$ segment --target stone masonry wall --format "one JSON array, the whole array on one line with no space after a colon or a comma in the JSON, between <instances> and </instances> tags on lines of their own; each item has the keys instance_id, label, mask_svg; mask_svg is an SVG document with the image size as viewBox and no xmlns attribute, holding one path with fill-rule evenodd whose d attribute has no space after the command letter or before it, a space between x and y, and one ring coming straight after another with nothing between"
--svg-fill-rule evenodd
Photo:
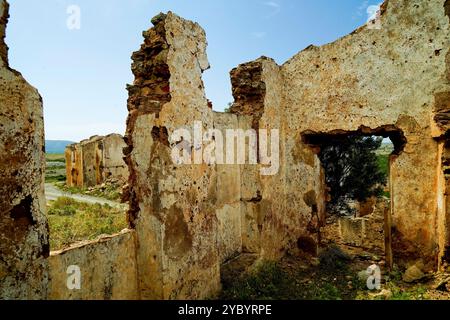
<instances>
[{"instance_id":1,"label":"stone masonry wall","mask_svg":"<svg viewBox=\"0 0 450 320\"><path fill-rule=\"evenodd\" d=\"M113 180L118 183L124 184L128 178L128 168L123 159L123 150L125 143L121 135L116 134L112 134L107 136L95 136L76 144L68 145L65 150L67 186L75 186L83 188L99 185L107 181Z\"/></svg>"},{"instance_id":2,"label":"stone masonry wall","mask_svg":"<svg viewBox=\"0 0 450 320\"><path fill-rule=\"evenodd\" d=\"M66 147L65 151L66 173L66 185L70 187L77 186L83 186L83 170L82 168L83 158L81 146L80 144L73 144Z\"/></svg>"},{"instance_id":3,"label":"stone masonry wall","mask_svg":"<svg viewBox=\"0 0 450 320\"><path fill-rule=\"evenodd\" d=\"M323 171L316 155L317 151L306 145L303 135L312 132L323 134L360 132L367 135L382 132L406 139L406 144L391 160L391 182L394 259L398 262L419 259L424 260L428 268L435 268L445 239L438 232L446 227L437 206L443 189L438 187L441 166L438 140L446 131L446 113L449 82L448 72L449 40L449 1L435 1L431 2L393 0L383 3L380 29L362 27L345 37L322 47L310 46L280 67L265 57L239 66L231 72L235 102L231 110L235 114L253 116L253 128L275 127L281 131L281 170L277 176L261 177L250 168L241 173L244 194L248 182L250 194L259 193L257 204L243 205L243 228L250 231L249 225L258 225L258 233L243 232L244 252L251 242L252 252L261 248L261 256L275 258L293 246L300 237L316 237L315 232L325 209L325 194Z\"/></svg>"},{"instance_id":4,"label":"stone masonry wall","mask_svg":"<svg viewBox=\"0 0 450 320\"><path fill-rule=\"evenodd\" d=\"M0 3L0 58L2 61L4 65L8 65L8 47L5 42L7 21L8 21L9 16L9 6L8 2L5 1L7 0L2 0Z\"/></svg>"},{"instance_id":5,"label":"stone masonry wall","mask_svg":"<svg viewBox=\"0 0 450 320\"><path fill-rule=\"evenodd\" d=\"M231 166L223 164L217 164L216 200L216 213L218 221L218 237L217 241L220 258L221 263L233 258L242 253L242 236L241 213L241 166ZM214 113L214 128L220 131L225 138L226 136L226 129L236 129L241 128L240 124L236 115L229 113ZM224 144L224 155L226 142Z\"/></svg>"},{"instance_id":6,"label":"stone masonry wall","mask_svg":"<svg viewBox=\"0 0 450 320\"><path fill-rule=\"evenodd\" d=\"M42 100L37 90L27 83L20 73L11 69L8 64L7 53L7 48L4 42L5 31L8 15L8 5L5 0L0 0L0 159L0 299L46 299L48 289L48 264L47 259L49 255L48 230L45 208L44 187L44 180L43 176L45 163L44 148L44 133Z\"/></svg>"},{"instance_id":7,"label":"stone masonry wall","mask_svg":"<svg viewBox=\"0 0 450 320\"><path fill-rule=\"evenodd\" d=\"M52 252L49 260L51 280L49 299L56 300L136 300L140 298L139 293L136 263L136 240L134 231L126 230L117 235L100 238L99 240L78 244L61 251ZM70 266L77 266L80 271L80 289L70 290L67 285L69 276L68 271Z\"/></svg>"},{"instance_id":8,"label":"stone masonry wall","mask_svg":"<svg viewBox=\"0 0 450 320\"><path fill-rule=\"evenodd\" d=\"M343 38L322 47L308 47L281 66L266 57L239 66L231 72L234 100L230 115L212 112L205 96L201 73L209 67L206 55L206 37L202 28L171 13L159 15L152 20L154 27L143 33L145 43L133 55L134 84L128 86L129 96L125 156L129 171L129 224L134 230L55 253L48 259L48 237L43 190L44 142L41 100L37 91L28 85L20 75L8 67L3 39L7 13L5 0L0 0L0 173L1 177L0 209L0 299L47 298L49 289L51 299L198 299L215 297L220 289L220 264L242 252L258 253L261 259L278 259L302 240L309 244L317 242L317 228L324 217L326 189L323 171L314 146L307 144L304 135L328 135L358 132L365 134L391 134L403 137L402 146L391 159L390 183L394 263L422 260L428 269L435 269L448 255L447 170L449 83L450 1L389 0L384 3L381 18L381 29L363 27ZM182 136L173 139L172 134L181 128L191 131L195 122L201 122L201 129L277 129L280 137L279 168L271 175L262 175L260 170L268 167L260 156L258 165L177 164L172 161L173 146L180 144L188 145L192 160L200 155L205 144ZM79 265L84 275L83 290L69 293L65 286L67 266ZM91 152L95 162L94 181L99 177L100 149L96 140ZM74 147L75 153L68 163L83 167L85 152ZM49 282L48 263L51 267L51 282Z\"/></svg>"},{"instance_id":9,"label":"stone masonry wall","mask_svg":"<svg viewBox=\"0 0 450 320\"><path fill-rule=\"evenodd\" d=\"M126 145L122 136L118 134L112 134L107 136L103 139L102 154L102 181L112 180L116 181L120 183L124 183L128 181L128 167L124 161L123 156L123 150L126 146Z\"/></svg>"},{"instance_id":10,"label":"stone masonry wall","mask_svg":"<svg viewBox=\"0 0 450 320\"><path fill-rule=\"evenodd\" d=\"M155 27L144 33L144 43L139 51L134 53L132 70L135 76L134 84L129 89L127 132L125 139L128 145L126 156L130 171L130 204L129 221L136 228L138 247L138 266L141 294L142 299L199 299L214 296L220 290L219 253L217 248L216 183L216 169L210 165L177 165L172 162L170 144L180 141L169 141L170 135L179 128L192 129L195 121L201 121L204 130L213 128L213 112L208 106L201 75L209 66L206 56L206 40L205 33L198 24L184 20L170 12L166 15L162 14L152 20ZM198 142L191 149L201 150L202 145Z\"/></svg>"},{"instance_id":11,"label":"stone masonry wall","mask_svg":"<svg viewBox=\"0 0 450 320\"><path fill-rule=\"evenodd\" d=\"M323 133L335 130L352 131L374 129L389 125L396 128L406 136L407 143L403 152L391 161L391 183L394 253L394 260L405 260L423 259L430 269L435 267L439 250L436 231L438 222L438 176L439 162L438 145L434 138L444 133L437 129L433 119L437 93L448 90L449 23L448 10L448 1L419 1L391 0L384 3L380 29L360 28L350 35L322 47L309 47L298 54L281 67L284 81L284 101L285 123L289 129L285 138L287 161L287 176L297 183L287 186L291 193L301 202L302 193L308 190L309 177L316 180L318 176L311 173L317 168L313 161L294 166L296 150L301 149L303 154L312 159L311 151L298 140L305 130ZM285 214L289 214L299 206L295 205L286 208Z\"/></svg>"}]
</instances>

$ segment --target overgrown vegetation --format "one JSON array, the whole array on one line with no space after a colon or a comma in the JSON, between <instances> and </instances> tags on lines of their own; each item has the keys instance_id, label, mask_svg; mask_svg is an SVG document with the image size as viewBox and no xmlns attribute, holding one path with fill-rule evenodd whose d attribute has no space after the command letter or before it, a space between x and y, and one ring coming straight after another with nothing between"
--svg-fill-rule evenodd
<instances>
[{"instance_id":1,"label":"overgrown vegetation","mask_svg":"<svg viewBox=\"0 0 450 320\"><path fill-rule=\"evenodd\" d=\"M112 201L119 201L121 198L121 191L122 187L118 185L114 184L106 183L102 185L89 188L69 187L64 183L58 183L54 185L65 193L74 194L81 194L89 196L97 197L105 199Z\"/></svg>"},{"instance_id":2,"label":"overgrown vegetation","mask_svg":"<svg viewBox=\"0 0 450 320\"><path fill-rule=\"evenodd\" d=\"M228 288L223 292L222 299L243 300L260 300L283 299L289 299L296 296L296 292L295 287L292 286L293 280L290 275L283 270L276 262L262 262L256 270L238 279Z\"/></svg>"},{"instance_id":3,"label":"overgrown vegetation","mask_svg":"<svg viewBox=\"0 0 450 320\"><path fill-rule=\"evenodd\" d=\"M233 105L233 103L229 102L231 103L228 103L226 108L224 108L224 113L230 113L231 111L231 109Z\"/></svg>"},{"instance_id":4,"label":"overgrown vegetation","mask_svg":"<svg viewBox=\"0 0 450 320\"><path fill-rule=\"evenodd\" d=\"M384 276L384 282L382 286L382 290L384 290L385 294L370 293L369 291L363 290L359 292L356 298L358 300L418 300L429 300L433 299L433 295L431 290L422 284L408 285L402 282L402 272L396 268L392 271Z\"/></svg>"},{"instance_id":5,"label":"overgrown vegetation","mask_svg":"<svg viewBox=\"0 0 450 320\"><path fill-rule=\"evenodd\" d=\"M305 261L316 260L315 258L300 259L296 257L287 257L279 262L262 261L255 267L239 276L233 273L233 268L223 268L221 272L230 272L230 275L222 275L223 292L219 298L226 300L411 300L448 299L448 293L440 293L424 283L409 284L402 282L403 273L397 269L382 276L382 285L381 290L369 291L365 279L360 278L359 273L366 270L368 266L374 263L363 256L359 257L349 256L337 247L333 246L321 252L319 256L319 263L306 264Z\"/></svg>"},{"instance_id":6,"label":"overgrown vegetation","mask_svg":"<svg viewBox=\"0 0 450 320\"><path fill-rule=\"evenodd\" d=\"M49 162L58 162L65 163L65 155L63 154L46 154L46 161Z\"/></svg>"},{"instance_id":7,"label":"overgrown vegetation","mask_svg":"<svg viewBox=\"0 0 450 320\"><path fill-rule=\"evenodd\" d=\"M319 272L312 277L305 276L298 270L291 273L287 272L280 264L273 262L263 262L256 270L238 279L229 287L224 290L220 298L226 300L336 300L351 299L357 297L348 291L346 277L332 278L317 275L324 275Z\"/></svg>"},{"instance_id":8,"label":"overgrown vegetation","mask_svg":"<svg viewBox=\"0 0 450 320\"><path fill-rule=\"evenodd\" d=\"M389 159L390 155L386 154L380 154L378 155L377 156L377 163L380 170L386 178L387 176L388 178L389 170Z\"/></svg>"},{"instance_id":9,"label":"overgrown vegetation","mask_svg":"<svg viewBox=\"0 0 450 320\"><path fill-rule=\"evenodd\" d=\"M327 185L328 185L331 199L328 205L328 212L336 214L340 214L344 208L348 210L347 204L348 200L354 200L362 202L373 196L379 197L383 195L383 188L387 182L387 173L388 169L384 159L377 156L376 150L380 148L383 140L382 138L366 137L355 135L351 135L329 140L321 145L321 151L319 155L325 171Z\"/></svg>"},{"instance_id":10,"label":"overgrown vegetation","mask_svg":"<svg viewBox=\"0 0 450 320\"><path fill-rule=\"evenodd\" d=\"M45 180L46 183L52 183L63 182L66 180L66 176L58 173L58 168L49 167L51 168L47 168Z\"/></svg>"},{"instance_id":11,"label":"overgrown vegetation","mask_svg":"<svg viewBox=\"0 0 450 320\"><path fill-rule=\"evenodd\" d=\"M65 161L64 154L46 154L46 162L45 183L52 183L63 182L66 180L66 176Z\"/></svg>"},{"instance_id":12,"label":"overgrown vegetation","mask_svg":"<svg viewBox=\"0 0 450 320\"><path fill-rule=\"evenodd\" d=\"M332 300L355 299L357 294L356 289L362 286L355 274L349 269L349 258L337 249L327 250L321 255L320 259L321 263L319 267L315 266L307 268L303 266L299 267L296 260L290 261L284 260L280 262L263 261L254 270L232 280L231 283L223 283L224 290L220 298L227 300ZM353 284L349 288L349 282Z\"/></svg>"},{"instance_id":13,"label":"overgrown vegetation","mask_svg":"<svg viewBox=\"0 0 450 320\"><path fill-rule=\"evenodd\" d=\"M48 208L48 218L50 230L50 242L51 250L57 250L79 241L96 239L100 235L117 233L126 228L127 228L126 215L122 209L114 208L108 205L93 204L89 204L76 201L70 198L63 197L51 202Z\"/></svg>"},{"instance_id":14,"label":"overgrown vegetation","mask_svg":"<svg viewBox=\"0 0 450 320\"><path fill-rule=\"evenodd\" d=\"M378 154L377 156L377 160L378 166L387 179L388 179L389 175L389 161L390 154ZM390 198L390 193L387 191L383 191L382 194L383 197Z\"/></svg>"}]
</instances>

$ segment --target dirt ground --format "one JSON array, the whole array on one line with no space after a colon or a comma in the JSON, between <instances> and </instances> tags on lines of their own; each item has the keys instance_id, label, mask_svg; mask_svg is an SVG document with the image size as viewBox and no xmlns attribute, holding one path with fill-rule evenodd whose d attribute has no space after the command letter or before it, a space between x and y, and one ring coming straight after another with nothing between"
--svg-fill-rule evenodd
<instances>
[{"instance_id":1,"label":"dirt ground","mask_svg":"<svg viewBox=\"0 0 450 320\"><path fill-rule=\"evenodd\" d=\"M246 299L255 300L270 300L274 299L289 300L450 300L450 274L428 274L422 279L413 283L406 283L401 279L405 271L395 268L391 271L387 270L383 258L363 251L357 248L332 246L327 248L322 248L318 258L300 254L287 256L279 262L257 261L255 255L242 255L223 266L222 277L223 291L220 299L242 300ZM366 270L373 265L379 266L381 273L381 290L369 290L367 284L367 275Z\"/></svg>"}]
</instances>

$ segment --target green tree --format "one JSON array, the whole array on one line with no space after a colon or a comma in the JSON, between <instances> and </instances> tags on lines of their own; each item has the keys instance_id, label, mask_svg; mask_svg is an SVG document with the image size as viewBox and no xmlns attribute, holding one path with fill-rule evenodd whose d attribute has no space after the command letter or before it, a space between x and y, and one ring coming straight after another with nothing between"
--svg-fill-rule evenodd
<instances>
[{"instance_id":1,"label":"green tree","mask_svg":"<svg viewBox=\"0 0 450 320\"><path fill-rule=\"evenodd\" d=\"M375 152L382 144L382 138L366 137L355 135L351 135L330 140L321 145L321 151L319 156L325 171L326 177L326 182L330 192L331 200L328 204L328 208L331 213L336 213L340 210L349 208L346 203L347 199L356 200L362 202L373 196L381 196L383 191L382 186L386 185L386 175L378 165L378 158Z\"/></svg>"}]
</instances>

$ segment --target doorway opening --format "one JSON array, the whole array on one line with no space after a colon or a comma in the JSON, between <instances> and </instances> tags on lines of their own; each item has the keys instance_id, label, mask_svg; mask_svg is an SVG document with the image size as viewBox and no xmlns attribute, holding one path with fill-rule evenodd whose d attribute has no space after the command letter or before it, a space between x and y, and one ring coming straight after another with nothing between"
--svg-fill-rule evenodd
<instances>
[{"instance_id":1,"label":"doorway opening","mask_svg":"<svg viewBox=\"0 0 450 320\"><path fill-rule=\"evenodd\" d=\"M302 136L303 142L310 146L321 162L323 174L325 209L321 214L318 232L319 246L324 247L336 246L358 255L366 255L374 262L384 264L389 268L393 266L392 249L392 224L391 219L393 207L392 202L391 168L394 161L403 150L406 143L403 133L392 125L373 130L365 127L355 131L343 131L339 130L327 133L305 132Z\"/></svg>"}]
</instances>

